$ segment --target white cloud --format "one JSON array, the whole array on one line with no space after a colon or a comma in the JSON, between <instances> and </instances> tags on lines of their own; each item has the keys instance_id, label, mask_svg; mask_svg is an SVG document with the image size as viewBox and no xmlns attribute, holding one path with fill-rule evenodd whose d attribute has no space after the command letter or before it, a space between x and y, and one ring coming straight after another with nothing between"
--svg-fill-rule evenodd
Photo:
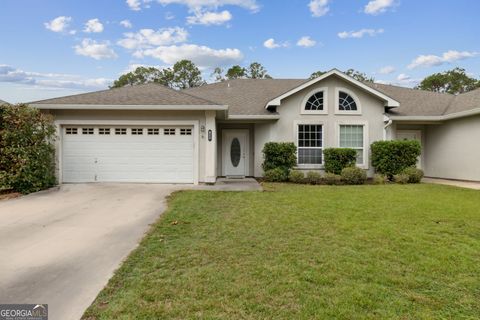
<instances>
[{"instance_id":1,"label":"white cloud","mask_svg":"<svg viewBox=\"0 0 480 320\"><path fill-rule=\"evenodd\" d=\"M120 21L120 25L126 28L128 28L128 29L133 27L132 23L127 19L125 20Z\"/></svg>"},{"instance_id":2,"label":"white cloud","mask_svg":"<svg viewBox=\"0 0 480 320\"><path fill-rule=\"evenodd\" d=\"M85 24L85 27L83 31L87 33L99 33L103 32L104 28L103 24L98 20L100 19L94 18L96 19L92 19L88 20Z\"/></svg>"},{"instance_id":3,"label":"white cloud","mask_svg":"<svg viewBox=\"0 0 480 320\"><path fill-rule=\"evenodd\" d=\"M312 14L312 16L316 17L320 17L326 15L329 11L330 10L328 4L329 4L329 0L311 0L308 6Z\"/></svg>"},{"instance_id":4,"label":"white cloud","mask_svg":"<svg viewBox=\"0 0 480 320\"><path fill-rule=\"evenodd\" d=\"M60 16L48 22L44 23L45 28L54 32L67 32L72 19L71 17L64 16Z\"/></svg>"},{"instance_id":5,"label":"white cloud","mask_svg":"<svg viewBox=\"0 0 480 320\"><path fill-rule=\"evenodd\" d=\"M178 27L168 28L160 29L156 31L152 29L142 29L135 33L130 32L124 34L125 37L117 42L117 44L125 48L130 49L135 49L150 48L154 46L164 46L173 44L182 43L186 41L188 37L188 32L184 28Z\"/></svg>"},{"instance_id":6,"label":"white cloud","mask_svg":"<svg viewBox=\"0 0 480 320\"><path fill-rule=\"evenodd\" d=\"M114 50L110 48L110 44L108 41L102 42L98 42L94 40L86 38L82 40L81 45L74 46L76 54L85 56L90 57L97 60L117 58L117 55Z\"/></svg>"},{"instance_id":7,"label":"white cloud","mask_svg":"<svg viewBox=\"0 0 480 320\"><path fill-rule=\"evenodd\" d=\"M207 8L210 9L215 9L226 5L237 6L245 8L255 12L259 10L259 6L255 0L157 0L157 2L163 5L175 4L179 4L187 6L191 10L203 10Z\"/></svg>"},{"instance_id":8,"label":"white cloud","mask_svg":"<svg viewBox=\"0 0 480 320\"><path fill-rule=\"evenodd\" d=\"M403 73L397 76L397 80L402 81L410 80L411 78L410 76Z\"/></svg>"},{"instance_id":9,"label":"white cloud","mask_svg":"<svg viewBox=\"0 0 480 320\"><path fill-rule=\"evenodd\" d=\"M472 58L480 54L477 52L459 51L453 50L445 52L441 56L433 55L421 55L414 59L408 66L409 69L413 69L419 67L427 67L438 66L447 63L451 63L456 61L463 60L468 58Z\"/></svg>"},{"instance_id":10,"label":"white cloud","mask_svg":"<svg viewBox=\"0 0 480 320\"><path fill-rule=\"evenodd\" d=\"M139 0L126 0L126 2L130 9L134 11L140 11L141 9L141 1Z\"/></svg>"},{"instance_id":11,"label":"white cloud","mask_svg":"<svg viewBox=\"0 0 480 320\"><path fill-rule=\"evenodd\" d=\"M46 88L57 88L80 89L90 89L88 90L106 88L112 81L111 79L101 78L86 78L76 75L49 73L42 73L25 71L6 65L0 65L0 82L15 83L36 86Z\"/></svg>"},{"instance_id":12,"label":"white cloud","mask_svg":"<svg viewBox=\"0 0 480 320\"><path fill-rule=\"evenodd\" d=\"M383 74L390 74L395 72L396 71L395 67L391 66L384 66L386 67L382 67L378 72L378 73Z\"/></svg>"},{"instance_id":13,"label":"white cloud","mask_svg":"<svg viewBox=\"0 0 480 320\"><path fill-rule=\"evenodd\" d=\"M338 37L342 39L351 38L362 38L366 35L372 36L372 37L383 33L385 29L360 29L362 30L346 32L348 31L346 31L338 33Z\"/></svg>"},{"instance_id":14,"label":"white cloud","mask_svg":"<svg viewBox=\"0 0 480 320\"><path fill-rule=\"evenodd\" d=\"M302 36L297 42L297 46L306 47L304 48L312 47L316 45L316 41L312 39L308 36Z\"/></svg>"},{"instance_id":15,"label":"white cloud","mask_svg":"<svg viewBox=\"0 0 480 320\"><path fill-rule=\"evenodd\" d=\"M268 39L263 43L264 47L265 47L269 49L273 49L281 47L288 47L288 42L278 43L272 38Z\"/></svg>"},{"instance_id":16,"label":"white cloud","mask_svg":"<svg viewBox=\"0 0 480 320\"><path fill-rule=\"evenodd\" d=\"M187 24L191 24L212 25L220 25L231 20L232 16L230 12L226 10L220 12L212 12L208 11L204 12L197 12L192 16L187 16Z\"/></svg>"},{"instance_id":17,"label":"white cloud","mask_svg":"<svg viewBox=\"0 0 480 320\"><path fill-rule=\"evenodd\" d=\"M143 50L139 50L133 55L139 58L146 56L152 57L160 60L167 64L172 65L179 60L186 59L193 61L198 67L205 68L226 65L237 63L243 59L243 55L241 51L237 49L213 49L206 46L201 46L193 44L182 44L184 45L161 46L154 48Z\"/></svg>"},{"instance_id":18,"label":"white cloud","mask_svg":"<svg viewBox=\"0 0 480 320\"><path fill-rule=\"evenodd\" d=\"M365 6L364 11L366 14L377 15L386 12L387 10L395 5L395 1L393 0L372 0Z\"/></svg>"}]
</instances>

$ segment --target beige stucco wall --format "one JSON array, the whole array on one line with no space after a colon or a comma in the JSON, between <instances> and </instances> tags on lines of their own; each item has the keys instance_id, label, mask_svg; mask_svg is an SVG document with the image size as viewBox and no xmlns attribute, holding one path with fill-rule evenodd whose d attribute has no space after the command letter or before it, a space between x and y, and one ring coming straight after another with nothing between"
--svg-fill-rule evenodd
<instances>
[{"instance_id":1,"label":"beige stucco wall","mask_svg":"<svg viewBox=\"0 0 480 320\"><path fill-rule=\"evenodd\" d=\"M199 132L201 127L206 125L206 118L205 111L128 111L116 110L114 111L108 110L51 110L47 112L53 114L57 122L66 121L95 121L96 123L104 121L106 125L110 121L124 121L128 122L137 121L190 121L199 121ZM214 125L210 128L205 128L205 131L197 133L199 148L198 175L199 182L205 182L206 161L207 157L205 152L207 143L216 143L207 141L207 133L209 129L213 130L213 134L216 135L216 129ZM61 140L61 135L59 135L56 142L57 146L57 150L60 150ZM57 152L57 176L58 174L59 152ZM214 159L215 155L210 155L209 159ZM215 147L212 152L216 151Z\"/></svg>"},{"instance_id":2,"label":"beige stucco wall","mask_svg":"<svg viewBox=\"0 0 480 320\"><path fill-rule=\"evenodd\" d=\"M296 130L296 126L301 122L307 122L313 124L317 123L323 125L323 147L338 147L338 128L339 124L365 124L367 129L367 136L368 140L365 144L367 149L367 159L365 167L368 171L369 175L373 175L373 169L370 164L370 156L369 147L372 142L383 139L384 125L384 102L370 93L364 91L337 77L333 76L323 80L310 87L303 90L285 99L277 109L280 116L279 120L270 124L255 124L255 176L261 176L263 173L261 168L262 158L261 150L266 141L285 141L297 143ZM337 104L335 88L344 88L352 92L356 95L361 106L362 112L360 115L353 115L335 114L336 104ZM304 99L309 97L313 91L320 88L326 88L328 92L328 98L327 102L328 114L301 114L301 110L303 106ZM312 168L301 168L304 170L312 170Z\"/></svg>"},{"instance_id":3,"label":"beige stucco wall","mask_svg":"<svg viewBox=\"0 0 480 320\"><path fill-rule=\"evenodd\" d=\"M480 167L479 163L480 157L480 116L475 116L451 120L439 125L430 125L426 126L426 142L424 147L426 159L425 160L425 176L453 179L480 181Z\"/></svg>"}]
</instances>

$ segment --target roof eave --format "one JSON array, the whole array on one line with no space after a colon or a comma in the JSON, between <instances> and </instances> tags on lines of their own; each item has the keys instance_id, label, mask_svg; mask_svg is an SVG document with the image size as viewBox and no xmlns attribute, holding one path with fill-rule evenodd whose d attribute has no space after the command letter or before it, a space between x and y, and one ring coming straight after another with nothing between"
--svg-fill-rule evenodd
<instances>
[{"instance_id":1,"label":"roof eave","mask_svg":"<svg viewBox=\"0 0 480 320\"><path fill-rule=\"evenodd\" d=\"M400 116L388 115L388 118L395 121L443 121L456 119L480 114L480 108L475 108L477 109L473 109L454 113L444 115L426 116Z\"/></svg>"},{"instance_id":2,"label":"roof eave","mask_svg":"<svg viewBox=\"0 0 480 320\"><path fill-rule=\"evenodd\" d=\"M75 104L31 104L31 106L38 109L61 110L182 110L186 111L205 110L228 110L228 105L97 105Z\"/></svg>"},{"instance_id":3,"label":"roof eave","mask_svg":"<svg viewBox=\"0 0 480 320\"><path fill-rule=\"evenodd\" d=\"M319 77L306 82L273 99L266 103L265 110L270 106L279 106L282 100L310 86L331 76L336 75L342 78L347 81L352 83L368 92L369 92L385 101L385 106L392 108L399 107L400 103L397 101L377 90L376 90L353 78L348 76L336 69L333 69Z\"/></svg>"}]
</instances>

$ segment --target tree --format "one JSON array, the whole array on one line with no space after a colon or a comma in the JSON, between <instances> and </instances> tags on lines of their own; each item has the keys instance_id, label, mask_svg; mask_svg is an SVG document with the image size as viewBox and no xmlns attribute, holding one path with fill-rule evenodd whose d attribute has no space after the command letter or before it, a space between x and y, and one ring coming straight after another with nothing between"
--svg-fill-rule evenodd
<instances>
[{"instance_id":1,"label":"tree","mask_svg":"<svg viewBox=\"0 0 480 320\"><path fill-rule=\"evenodd\" d=\"M246 72L246 74L247 78L254 79L272 79L272 78L268 73L264 66L257 62L252 62L249 66Z\"/></svg>"},{"instance_id":2,"label":"tree","mask_svg":"<svg viewBox=\"0 0 480 320\"><path fill-rule=\"evenodd\" d=\"M343 73L361 82L374 82L374 78L372 77L368 77L366 73L364 73L357 71L353 69L349 69Z\"/></svg>"},{"instance_id":3,"label":"tree","mask_svg":"<svg viewBox=\"0 0 480 320\"><path fill-rule=\"evenodd\" d=\"M188 60L181 60L174 64L173 68L165 68L161 70L154 67L138 67L133 71L123 75L117 80L115 80L111 88L117 88L129 85L136 85L148 83L158 83L174 89L184 89L192 87L197 87L206 83L202 78L201 73L197 66L192 62Z\"/></svg>"},{"instance_id":4,"label":"tree","mask_svg":"<svg viewBox=\"0 0 480 320\"><path fill-rule=\"evenodd\" d=\"M467 92L475 89L480 87L480 81L474 78L467 75L465 69L459 68L458 67L451 70L440 73L436 73L429 76L422 80L422 82L415 88L417 89L438 92L454 94L459 94Z\"/></svg>"},{"instance_id":5,"label":"tree","mask_svg":"<svg viewBox=\"0 0 480 320\"><path fill-rule=\"evenodd\" d=\"M230 80L235 79L245 78L247 73L247 70L244 68L238 65L235 65L233 66L227 70L226 77L226 78Z\"/></svg>"},{"instance_id":6,"label":"tree","mask_svg":"<svg viewBox=\"0 0 480 320\"><path fill-rule=\"evenodd\" d=\"M309 78L310 79L314 79L321 76L327 72L321 71L317 71L313 73L312 73Z\"/></svg>"},{"instance_id":7,"label":"tree","mask_svg":"<svg viewBox=\"0 0 480 320\"><path fill-rule=\"evenodd\" d=\"M212 77L215 79L215 82L220 82L225 81L225 78L223 74L225 70L220 67L216 67L212 73L211 76Z\"/></svg>"}]
</instances>

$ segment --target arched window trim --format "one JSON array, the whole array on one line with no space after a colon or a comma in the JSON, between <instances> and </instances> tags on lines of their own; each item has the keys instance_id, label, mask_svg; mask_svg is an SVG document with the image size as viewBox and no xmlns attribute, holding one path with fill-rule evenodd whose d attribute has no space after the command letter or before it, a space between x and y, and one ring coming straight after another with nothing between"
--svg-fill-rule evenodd
<instances>
[{"instance_id":1,"label":"arched window trim","mask_svg":"<svg viewBox=\"0 0 480 320\"><path fill-rule=\"evenodd\" d=\"M300 113L303 114L316 114L314 115L323 114L328 114L328 89L327 87L323 87L321 88L317 88L312 90L305 95L300 107ZM307 102L314 94L319 93L319 92L323 92L323 110L306 110L305 107Z\"/></svg>"},{"instance_id":2,"label":"arched window trim","mask_svg":"<svg viewBox=\"0 0 480 320\"><path fill-rule=\"evenodd\" d=\"M335 90L335 114L356 115L361 115L362 113L362 107L360 101L360 100L356 94L350 90L345 88L339 87L338 86ZM339 107L339 100L340 92L343 92L351 96L354 100L356 104L357 108L358 109L353 111L351 110L340 110Z\"/></svg>"}]
</instances>

